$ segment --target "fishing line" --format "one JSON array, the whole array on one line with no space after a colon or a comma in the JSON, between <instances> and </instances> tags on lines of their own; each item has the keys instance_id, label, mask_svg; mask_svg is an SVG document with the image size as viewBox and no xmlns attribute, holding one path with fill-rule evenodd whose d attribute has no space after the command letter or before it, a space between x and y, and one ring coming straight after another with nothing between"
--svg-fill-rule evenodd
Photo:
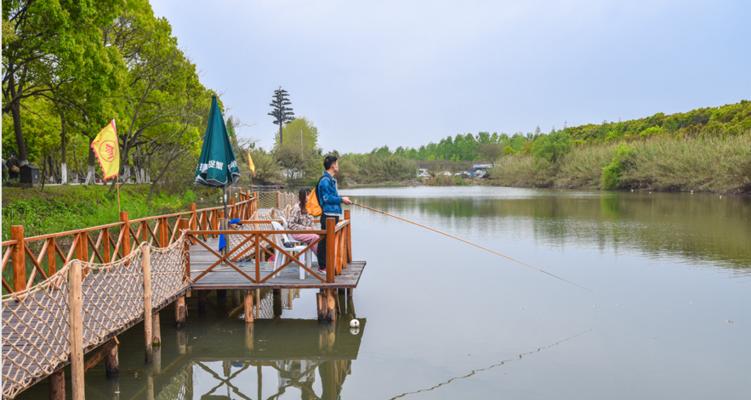
<instances>
[{"instance_id":1,"label":"fishing line","mask_svg":"<svg viewBox=\"0 0 751 400\"><path fill-rule=\"evenodd\" d=\"M410 220L406 218L391 214L391 213L364 205L358 203L352 202L352 204L365 209L388 216L406 223L414 225L433 232L459 241L489 253L506 259L515 263L531 269L581 289L591 292L590 289L550 272L544 269L517 259L490 248L483 246L447 232Z\"/></svg>"},{"instance_id":2,"label":"fishing line","mask_svg":"<svg viewBox=\"0 0 751 400\"><path fill-rule=\"evenodd\" d=\"M583 335L591 331L591 329L579 333L538 348L534 350L518 354L513 358L502 360L482 368L474 369L463 375L456 376L429 387L409 392L405 392L392 397L388 400L393 400L415 394L432 391L446 385L458 380L466 379L478 373L486 371L520 359L526 356L541 352L550 348L554 347Z\"/></svg>"}]
</instances>

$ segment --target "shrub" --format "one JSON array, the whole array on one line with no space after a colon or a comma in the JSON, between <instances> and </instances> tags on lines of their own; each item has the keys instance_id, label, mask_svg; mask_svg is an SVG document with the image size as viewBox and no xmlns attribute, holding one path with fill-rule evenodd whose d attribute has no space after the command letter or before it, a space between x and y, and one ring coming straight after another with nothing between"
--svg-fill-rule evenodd
<instances>
[{"instance_id":1,"label":"shrub","mask_svg":"<svg viewBox=\"0 0 751 400\"><path fill-rule=\"evenodd\" d=\"M611 190L621 188L621 174L633 165L634 148L627 144L621 142L616 149L612 161L602 168L601 182L601 188L605 190Z\"/></svg>"}]
</instances>

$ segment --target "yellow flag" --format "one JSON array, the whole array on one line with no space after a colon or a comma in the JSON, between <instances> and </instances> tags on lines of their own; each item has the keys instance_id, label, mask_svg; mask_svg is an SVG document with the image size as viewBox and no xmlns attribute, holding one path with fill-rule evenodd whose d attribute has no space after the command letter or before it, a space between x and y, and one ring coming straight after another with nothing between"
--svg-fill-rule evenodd
<instances>
[{"instance_id":1,"label":"yellow flag","mask_svg":"<svg viewBox=\"0 0 751 400\"><path fill-rule=\"evenodd\" d=\"M249 168L253 176L255 176L255 166L251 156L251 152L249 150L247 154L248 156L248 162Z\"/></svg>"},{"instance_id":2,"label":"yellow flag","mask_svg":"<svg viewBox=\"0 0 751 400\"><path fill-rule=\"evenodd\" d=\"M108 179L119 176L119 168L120 160L118 138L114 119L102 129L94 139L91 145L92 150L96 155L103 173L103 181Z\"/></svg>"}]
</instances>

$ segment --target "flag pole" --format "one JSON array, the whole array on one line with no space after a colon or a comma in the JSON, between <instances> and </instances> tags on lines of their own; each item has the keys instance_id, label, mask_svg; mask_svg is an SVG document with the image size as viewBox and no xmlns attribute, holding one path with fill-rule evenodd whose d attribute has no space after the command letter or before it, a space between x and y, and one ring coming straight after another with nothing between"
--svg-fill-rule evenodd
<instances>
[{"instance_id":1,"label":"flag pole","mask_svg":"<svg viewBox=\"0 0 751 400\"><path fill-rule=\"evenodd\" d=\"M115 184L117 192L117 197L118 211L120 214L121 210L121 206L120 189L120 185L119 180L117 177L116 180Z\"/></svg>"}]
</instances>

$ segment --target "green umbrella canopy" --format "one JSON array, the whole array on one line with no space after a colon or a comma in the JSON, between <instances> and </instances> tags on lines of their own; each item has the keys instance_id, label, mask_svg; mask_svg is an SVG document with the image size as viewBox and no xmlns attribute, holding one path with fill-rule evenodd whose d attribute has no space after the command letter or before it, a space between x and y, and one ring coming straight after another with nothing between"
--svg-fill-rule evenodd
<instances>
[{"instance_id":1,"label":"green umbrella canopy","mask_svg":"<svg viewBox=\"0 0 751 400\"><path fill-rule=\"evenodd\" d=\"M214 187L226 187L236 183L240 176L239 169L236 162L229 139L224 121L217 102L216 96L212 96L212 103L198 165L196 169L195 182L204 185Z\"/></svg>"}]
</instances>

